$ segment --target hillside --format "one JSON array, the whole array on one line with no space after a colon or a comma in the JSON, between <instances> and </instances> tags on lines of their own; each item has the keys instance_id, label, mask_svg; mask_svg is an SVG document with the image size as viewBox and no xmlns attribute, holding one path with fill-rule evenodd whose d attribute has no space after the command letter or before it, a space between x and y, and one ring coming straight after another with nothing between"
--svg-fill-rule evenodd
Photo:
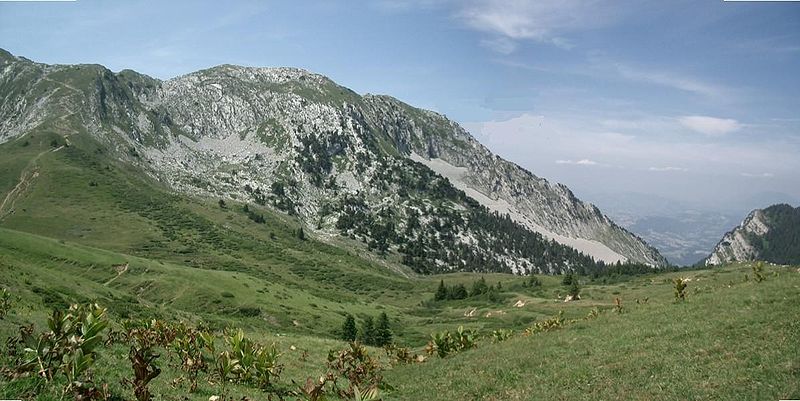
<instances>
[{"instance_id":1,"label":"hillside","mask_svg":"<svg viewBox=\"0 0 800 401\"><path fill-rule=\"evenodd\" d=\"M0 137L6 152L18 153L23 144L52 145L55 154L25 152L9 170L2 188L8 199L0 208L2 225L28 230L21 212L39 182L55 179L36 167L39 157L56 159L72 174L95 174L84 171L103 168L126 180L149 182L143 188L163 192L163 196L190 195L268 208L302 224L309 233L333 245L362 243L373 254L398 258L404 265L419 273L456 271L547 272L603 270L605 262L627 261L662 267L667 262L656 250L614 223L593 206L579 201L565 186L553 184L491 154L458 125L437 114L411 107L387 96L361 96L321 76L300 70L251 68L224 65L162 82L129 70L114 73L99 65L42 65L3 52L0 80ZM146 211L133 212L160 225L167 224L157 216L142 216ZM104 192L108 187L98 186L93 191ZM61 189L64 201L73 199ZM41 225L38 234L50 234Z\"/></svg>"},{"instance_id":2,"label":"hillside","mask_svg":"<svg viewBox=\"0 0 800 401\"><path fill-rule=\"evenodd\" d=\"M282 395L287 400L309 399L292 393L308 379L324 375L328 352L349 347L335 337L346 312L354 314L359 325L381 312L387 312L397 345L410 347L410 353L422 355L429 334L462 326L474 332L476 347L441 358L430 354L423 363L398 364L377 347L367 350L378 361L385 384L380 392L383 400L428 399L432 400L477 399L529 400L591 397L603 399L792 399L800 395L798 376L800 329L796 320L800 278L796 267L766 266L764 282L743 279L752 269L747 265L629 277L580 278L582 300L564 304L562 278L539 275L540 285L531 287L528 278L504 274L482 276L495 288L502 288L495 298L473 297L462 300L431 302L439 280L470 285L481 276L470 273L387 280L391 276L350 264L355 261L342 253L330 263L336 274L326 279L302 263L296 265L298 275L313 273L294 283L288 271L274 278L257 270L230 271L195 268L176 262L143 258L0 228L0 286L12 292L10 307L0 321L0 335L9 350L15 344L4 339L18 335L19 327L34 323L42 331L51 308L65 308L68 303L94 300L107 307L111 330L124 333L126 319L157 319L167 325L180 321L203 326L220 333L223 327L241 328L260 344L274 344L282 370L266 390L234 381L222 389L214 369L201 370L197 390L191 391L175 350L158 347L160 374L148 385L153 395L162 400L205 400L214 395L235 399ZM133 390L121 381L133 377L128 355L131 348L119 339L99 350L92 368L94 384L106 383L113 399L133 399ZM35 376L0 376L0 396L7 399L53 400L62 398L63 379L51 383ZM679 277L687 279L687 300L674 302L672 279ZM560 315L561 323L551 330L525 335L525 330ZM1 367L13 370L14 352L0 354ZM492 333L496 330L513 330L509 338L498 342ZM621 299L622 313L616 313L613 298ZM321 253L328 252L324 245L310 243ZM204 354L212 362L215 354Z\"/></svg>"},{"instance_id":3,"label":"hillside","mask_svg":"<svg viewBox=\"0 0 800 401\"><path fill-rule=\"evenodd\" d=\"M800 207L795 208L786 204L777 204L764 209L757 209L751 212L742 222L739 226L724 235L711 254L705 260L705 265L716 265L740 261L761 260L779 264L800 264Z\"/></svg>"}]
</instances>

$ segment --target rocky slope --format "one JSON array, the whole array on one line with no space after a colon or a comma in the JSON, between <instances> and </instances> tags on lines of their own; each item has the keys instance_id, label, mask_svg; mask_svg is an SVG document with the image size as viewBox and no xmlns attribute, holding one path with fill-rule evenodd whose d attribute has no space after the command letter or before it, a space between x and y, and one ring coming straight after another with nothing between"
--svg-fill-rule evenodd
<instances>
[{"instance_id":1,"label":"rocky slope","mask_svg":"<svg viewBox=\"0 0 800 401\"><path fill-rule=\"evenodd\" d=\"M711 254L705 260L705 265L718 265L732 262L743 261L763 260L781 264L791 264L800 262L800 207L796 208L786 204L772 205L765 209L756 209L747 216L738 227L724 235Z\"/></svg>"},{"instance_id":2,"label":"rocky slope","mask_svg":"<svg viewBox=\"0 0 800 401\"><path fill-rule=\"evenodd\" d=\"M115 74L99 65L62 66L38 64L0 50L0 142L15 140L37 128L52 127L67 137L78 134L90 136L125 161L178 192L258 203L299 217L322 237L338 235L359 240L378 253L397 252L406 264L421 272L463 270L556 272L597 267L591 259L608 262L627 261L664 266L665 259L642 240L613 223L595 207L576 198L564 185L554 184L492 154L461 127L437 113L417 109L387 96L359 95L322 76L293 68L252 68L224 65L163 81L127 70Z\"/></svg>"}]
</instances>

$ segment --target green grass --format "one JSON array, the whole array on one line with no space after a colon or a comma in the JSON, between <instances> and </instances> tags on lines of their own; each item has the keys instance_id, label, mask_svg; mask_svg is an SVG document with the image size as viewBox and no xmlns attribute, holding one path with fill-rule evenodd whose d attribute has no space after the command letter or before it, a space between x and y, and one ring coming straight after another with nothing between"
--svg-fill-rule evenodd
<instances>
[{"instance_id":1,"label":"green grass","mask_svg":"<svg viewBox=\"0 0 800 401\"><path fill-rule=\"evenodd\" d=\"M439 281L469 286L482 275L460 273L425 277L412 274L391 255L380 258L347 239L317 239L309 228L306 242L294 236L299 224L292 217L249 205L265 215L266 224L255 224L241 210L243 204L232 199L221 209L216 200L179 197L130 166L109 157L104 145L83 135L70 137L72 145L53 153L52 140L64 140L57 125L47 125L35 133L0 146L0 193L3 197L17 185L21 176L28 176L31 184L14 196L14 206L0 213L0 284L16 296L11 313L0 322L0 340L16 334L19 325L34 323L41 329L51 308L94 299L108 308L113 327L126 318L155 318L221 327L240 327L261 343L277 342L286 368L278 387L291 390L296 383L323 373L327 351L345 347L335 334L347 312L359 320L387 312L397 342L421 353L431 332L467 327L487 336L493 329L514 329L515 337L498 345L482 339L479 348L421 364L388 368L384 377L395 389L384 392L385 400L522 399L763 399L800 398L800 324L800 273L796 268L767 266L765 282L744 281L749 265L630 277L581 278L582 300L563 303L567 290L560 277L540 276L542 287L523 288L526 278L503 274L482 274L489 285L503 285L497 302L482 298L432 302ZM130 375L126 348L117 346L101 352L94 377L109 383L113 394L130 399L133 393L120 385L120 379ZM60 395L53 385L37 389L35 379L12 381L0 379L0 398L58 399ZM602 311L598 319L581 320L557 331L521 337L525 327L563 312L566 319L583 319L594 307ZM152 383L160 400L183 400L188 387L171 382L179 375L164 356L164 373ZM690 277L687 302L674 303L672 277ZM207 399L218 390L204 381L190 399ZM261 398L257 389L233 386L233 397ZM621 298L627 313L612 313L615 297ZM120 275L112 266L128 263L128 269Z\"/></svg>"}]
</instances>

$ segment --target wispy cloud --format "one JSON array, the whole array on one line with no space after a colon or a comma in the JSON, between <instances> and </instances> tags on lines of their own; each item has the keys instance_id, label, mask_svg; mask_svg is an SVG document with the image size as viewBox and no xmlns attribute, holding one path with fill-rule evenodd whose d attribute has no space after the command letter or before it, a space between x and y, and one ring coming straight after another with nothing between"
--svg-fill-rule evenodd
<instances>
[{"instance_id":1,"label":"wispy cloud","mask_svg":"<svg viewBox=\"0 0 800 401\"><path fill-rule=\"evenodd\" d=\"M722 136L741 129L742 125L737 120L704 116L686 116L678 118L678 121L687 128L700 133L711 136Z\"/></svg>"},{"instance_id":2,"label":"wispy cloud","mask_svg":"<svg viewBox=\"0 0 800 401\"><path fill-rule=\"evenodd\" d=\"M529 40L553 45L563 48L570 48L574 45L564 36L572 32L591 29L605 25L611 21L615 15L608 3L600 6L598 1L563 0L559 1L495 0L467 0L456 14L467 26L482 32L509 40Z\"/></svg>"},{"instance_id":3,"label":"wispy cloud","mask_svg":"<svg viewBox=\"0 0 800 401\"><path fill-rule=\"evenodd\" d=\"M612 66L616 73L622 78L632 81L647 83L658 85L705 96L718 98L726 96L730 91L723 87L706 82L699 79L672 72L661 71L649 69L643 69L620 63L613 63Z\"/></svg>"},{"instance_id":4,"label":"wispy cloud","mask_svg":"<svg viewBox=\"0 0 800 401\"><path fill-rule=\"evenodd\" d=\"M556 160L555 163L558 164L584 165L588 166L592 166L601 165L597 162L592 160L586 159L582 159L580 160Z\"/></svg>"},{"instance_id":5,"label":"wispy cloud","mask_svg":"<svg viewBox=\"0 0 800 401\"><path fill-rule=\"evenodd\" d=\"M770 178L774 177L774 174L766 172L762 173L753 173L743 172L740 174L742 177L755 178Z\"/></svg>"},{"instance_id":6,"label":"wispy cloud","mask_svg":"<svg viewBox=\"0 0 800 401\"><path fill-rule=\"evenodd\" d=\"M678 167L668 166L664 166L666 167L649 167L648 169L649 171L660 172L684 172L688 171L688 168Z\"/></svg>"},{"instance_id":7,"label":"wispy cloud","mask_svg":"<svg viewBox=\"0 0 800 401\"><path fill-rule=\"evenodd\" d=\"M516 50L517 46L516 42L507 38L503 37L498 37L491 39L484 39L480 41L481 46L482 46L500 54L506 55L510 54Z\"/></svg>"}]
</instances>

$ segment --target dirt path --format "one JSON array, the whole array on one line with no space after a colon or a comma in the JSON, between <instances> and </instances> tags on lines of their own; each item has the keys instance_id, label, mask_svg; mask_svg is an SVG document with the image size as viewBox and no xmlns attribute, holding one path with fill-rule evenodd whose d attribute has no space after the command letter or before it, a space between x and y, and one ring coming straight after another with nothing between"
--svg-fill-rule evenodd
<instances>
[{"instance_id":1,"label":"dirt path","mask_svg":"<svg viewBox=\"0 0 800 401\"><path fill-rule=\"evenodd\" d=\"M0 205L0 221L1 221L14 212L14 205L21 195L30 188L33 182L39 176L39 168L35 165L40 157L49 152L55 152L63 148L65 146L63 145L55 149L46 150L41 152L34 157L23 170L18 183L5 197Z\"/></svg>"},{"instance_id":2,"label":"dirt path","mask_svg":"<svg viewBox=\"0 0 800 401\"><path fill-rule=\"evenodd\" d=\"M117 275L109 280L102 285L107 286L118 278L123 274L128 271L129 265L129 263L125 263L124 265L115 265L111 267L117 272Z\"/></svg>"}]
</instances>

